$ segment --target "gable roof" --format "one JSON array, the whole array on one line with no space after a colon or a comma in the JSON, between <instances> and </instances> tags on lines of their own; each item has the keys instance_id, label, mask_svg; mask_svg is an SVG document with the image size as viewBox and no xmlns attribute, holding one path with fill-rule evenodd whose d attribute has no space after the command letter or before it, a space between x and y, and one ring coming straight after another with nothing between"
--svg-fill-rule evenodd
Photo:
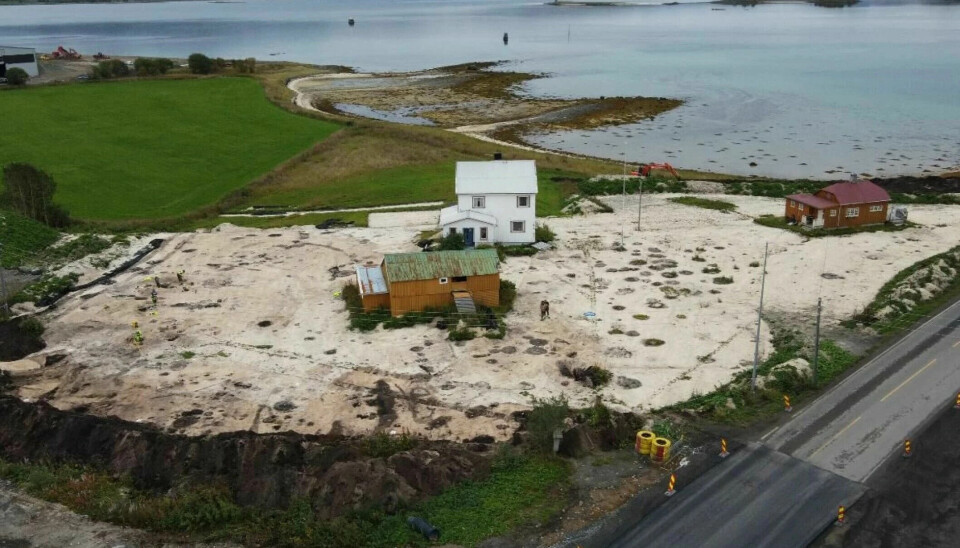
<instances>
[{"instance_id":1,"label":"gable roof","mask_svg":"<svg viewBox=\"0 0 960 548\"><path fill-rule=\"evenodd\" d=\"M455 194L537 194L537 176L535 162L531 160L496 160L486 161L456 162Z\"/></svg>"},{"instance_id":2,"label":"gable roof","mask_svg":"<svg viewBox=\"0 0 960 548\"><path fill-rule=\"evenodd\" d=\"M459 210L458 206L454 205L441 209L439 223L442 227L451 223L466 219L470 219L493 226L497 226L497 219L493 216L473 210L467 210L463 211Z\"/></svg>"},{"instance_id":3,"label":"gable roof","mask_svg":"<svg viewBox=\"0 0 960 548\"><path fill-rule=\"evenodd\" d=\"M389 283L432 279L443 277L488 275L498 273L499 263L498 253L495 249L424 252L389 254L384 256L383 267L384 273Z\"/></svg>"},{"instance_id":4,"label":"gable roof","mask_svg":"<svg viewBox=\"0 0 960 548\"><path fill-rule=\"evenodd\" d=\"M859 181L842 182L833 184L824 188L821 191L829 192L833 194L840 205L867 203L890 201L890 196L885 190L869 180L857 180Z\"/></svg>"},{"instance_id":5,"label":"gable roof","mask_svg":"<svg viewBox=\"0 0 960 548\"><path fill-rule=\"evenodd\" d=\"M808 194L794 194L786 196L786 198L792 200L808 205L817 209L823 209L837 206L838 204L827 199L821 197Z\"/></svg>"}]
</instances>

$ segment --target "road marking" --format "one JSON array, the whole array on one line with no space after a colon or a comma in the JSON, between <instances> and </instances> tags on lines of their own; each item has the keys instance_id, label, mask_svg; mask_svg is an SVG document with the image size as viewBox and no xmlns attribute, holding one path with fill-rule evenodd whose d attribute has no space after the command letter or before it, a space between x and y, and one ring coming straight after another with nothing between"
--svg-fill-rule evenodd
<instances>
[{"instance_id":1,"label":"road marking","mask_svg":"<svg viewBox=\"0 0 960 548\"><path fill-rule=\"evenodd\" d=\"M837 433L815 451L806 458L812 459L815 455L832 443L837 439L845 432L860 420L862 415L856 418L845 427Z\"/></svg>"},{"instance_id":2,"label":"road marking","mask_svg":"<svg viewBox=\"0 0 960 548\"><path fill-rule=\"evenodd\" d=\"M938 360L933 359L926 365L908 378L899 385L884 396L881 400L882 403L884 401L901 388L908 383L925 370L936 362Z\"/></svg>"},{"instance_id":3,"label":"road marking","mask_svg":"<svg viewBox=\"0 0 960 548\"><path fill-rule=\"evenodd\" d=\"M951 346L954 348L958 348L956 347L960 346L960 341L957 342Z\"/></svg>"}]
</instances>

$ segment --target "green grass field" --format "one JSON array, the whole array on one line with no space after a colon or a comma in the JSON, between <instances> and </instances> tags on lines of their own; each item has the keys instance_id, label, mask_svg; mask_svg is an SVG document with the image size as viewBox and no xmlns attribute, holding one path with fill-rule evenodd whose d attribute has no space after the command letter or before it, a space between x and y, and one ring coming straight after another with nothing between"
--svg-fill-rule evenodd
<instances>
[{"instance_id":1,"label":"green grass field","mask_svg":"<svg viewBox=\"0 0 960 548\"><path fill-rule=\"evenodd\" d=\"M0 142L0 166L10 162L28 162L51 173L59 185L55 200L68 209L75 219L105 221L177 217L210 205L334 133L340 125L291 114L265 100L263 88L256 80L243 78L214 78L210 79L133 81L29 88L0 92L0 119L4 119Z\"/></svg>"}]
</instances>

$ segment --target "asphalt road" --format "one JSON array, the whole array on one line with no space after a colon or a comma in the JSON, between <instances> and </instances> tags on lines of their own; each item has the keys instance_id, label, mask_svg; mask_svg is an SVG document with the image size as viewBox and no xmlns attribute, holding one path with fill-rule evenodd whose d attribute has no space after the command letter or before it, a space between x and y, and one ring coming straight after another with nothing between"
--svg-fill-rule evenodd
<instances>
[{"instance_id":1,"label":"asphalt road","mask_svg":"<svg viewBox=\"0 0 960 548\"><path fill-rule=\"evenodd\" d=\"M719 547L804 547L834 520L838 505L850 506L867 489L863 483L885 460L902 452L903 441L918 432L946 405L952 404L960 385L960 301L915 329L792 417L789 421L767 433L758 444L750 444L688 486L680 485L675 496L638 522L620 529L613 540L602 544L620 547L653 545Z\"/></svg>"},{"instance_id":2,"label":"asphalt road","mask_svg":"<svg viewBox=\"0 0 960 548\"><path fill-rule=\"evenodd\" d=\"M864 482L890 456L902 452L903 442L920 431L927 421L955 399L960 385L960 301L915 330L859 369L798 413L792 420L765 435L761 441L768 446L855 481Z\"/></svg>"},{"instance_id":3,"label":"asphalt road","mask_svg":"<svg viewBox=\"0 0 960 548\"><path fill-rule=\"evenodd\" d=\"M866 487L758 444L751 444L727 458L727 462L716 466L689 486L678 485L675 495L640 522L622 533L617 539L604 546L617 547L671 546L678 547L803 547L815 539L826 525L836 519L836 511L839 504L849 505L863 493Z\"/></svg>"}]
</instances>

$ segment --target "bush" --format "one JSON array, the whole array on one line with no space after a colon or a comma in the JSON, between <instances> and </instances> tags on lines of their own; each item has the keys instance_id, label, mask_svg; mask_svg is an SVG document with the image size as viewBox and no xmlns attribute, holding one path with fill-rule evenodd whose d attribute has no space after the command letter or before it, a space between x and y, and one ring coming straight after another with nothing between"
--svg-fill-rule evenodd
<instances>
[{"instance_id":1,"label":"bush","mask_svg":"<svg viewBox=\"0 0 960 548\"><path fill-rule=\"evenodd\" d=\"M9 69L6 73L7 82L11 85L17 86L21 86L26 84L29 78L28 72L18 67L14 67Z\"/></svg>"},{"instance_id":2,"label":"bush","mask_svg":"<svg viewBox=\"0 0 960 548\"><path fill-rule=\"evenodd\" d=\"M457 232L458 233L451 233L441 239L437 249L442 251L447 250L464 250L466 247L464 237L461 233Z\"/></svg>"},{"instance_id":3,"label":"bush","mask_svg":"<svg viewBox=\"0 0 960 548\"><path fill-rule=\"evenodd\" d=\"M520 245L516 246L502 246L503 251L506 256L531 256L537 253L537 249L530 246Z\"/></svg>"},{"instance_id":4,"label":"bush","mask_svg":"<svg viewBox=\"0 0 960 548\"><path fill-rule=\"evenodd\" d=\"M118 59L112 59L99 62L92 70L92 77L99 79L108 79L120 77L125 77L130 75L130 68L126 63Z\"/></svg>"},{"instance_id":5,"label":"bush","mask_svg":"<svg viewBox=\"0 0 960 548\"><path fill-rule=\"evenodd\" d=\"M719 285L728 285L733 283L733 278L728 276L721 276L713 278L713 283Z\"/></svg>"},{"instance_id":6,"label":"bush","mask_svg":"<svg viewBox=\"0 0 960 548\"><path fill-rule=\"evenodd\" d=\"M195 74L210 74L215 68L213 60L205 55L198 53L193 53L188 58L188 66L191 72Z\"/></svg>"},{"instance_id":7,"label":"bush","mask_svg":"<svg viewBox=\"0 0 960 548\"><path fill-rule=\"evenodd\" d=\"M399 452L411 450L416 446L416 439L404 433L399 435L390 435L384 432L379 432L366 439L364 451L366 455L373 457L380 457L385 458L393 455Z\"/></svg>"},{"instance_id":8,"label":"bush","mask_svg":"<svg viewBox=\"0 0 960 548\"><path fill-rule=\"evenodd\" d=\"M612 415L609 409L603 404L600 396L595 397L594 405L586 410L585 413L588 424L593 427L601 427L609 425L612 420Z\"/></svg>"},{"instance_id":9,"label":"bush","mask_svg":"<svg viewBox=\"0 0 960 548\"><path fill-rule=\"evenodd\" d=\"M51 176L45 172L29 164L21 163L11 163L3 167L3 191L0 195L0 202L8 205L20 213L29 218L55 228L60 228L69 224L69 216L66 210L55 204L53 200L57 185Z\"/></svg>"},{"instance_id":10,"label":"bush","mask_svg":"<svg viewBox=\"0 0 960 548\"><path fill-rule=\"evenodd\" d=\"M537 224L535 228L535 240L539 242L553 242L556 238L555 233L550 229L548 225L544 224Z\"/></svg>"},{"instance_id":11,"label":"bush","mask_svg":"<svg viewBox=\"0 0 960 548\"><path fill-rule=\"evenodd\" d=\"M526 424L530 437L530 442L533 448L544 453L552 453L554 431L562 427L565 419L569 416L570 410L568 402L565 396L561 395L545 399L533 399L533 409L529 412Z\"/></svg>"},{"instance_id":12,"label":"bush","mask_svg":"<svg viewBox=\"0 0 960 548\"><path fill-rule=\"evenodd\" d=\"M449 331L448 339L452 341L466 341L474 339L476 335L473 330L467 327L461 328L455 328Z\"/></svg>"},{"instance_id":13,"label":"bush","mask_svg":"<svg viewBox=\"0 0 960 548\"><path fill-rule=\"evenodd\" d=\"M141 57L134 60L134 70L138 76L152 76L166 74L169 70L175 66L172 60L165 58L147 58Z\"/></svg>"},{"instance_id":14,"label":"bush","mask_svg":"<svg viewBox=\"0 0 960 548\"><path fill-rule=\"evenodd\" d=\"M36 339L40 338L43 334L45 330L44 325L37 319L33 317L29 317L20 322L19 326L22 333Z\"/></svg>"},{"instance_id":15,"label":"bush","mask_svg":"<svg viewBox=\"0 0 960 548\"><path fill-rule=\"evenodd\" d=\"M510 281L500 279L499 298L499 305L498 309L501 314L504 314L512 311L517 294L516 285Z\"/></svg>"}]
</instances>

